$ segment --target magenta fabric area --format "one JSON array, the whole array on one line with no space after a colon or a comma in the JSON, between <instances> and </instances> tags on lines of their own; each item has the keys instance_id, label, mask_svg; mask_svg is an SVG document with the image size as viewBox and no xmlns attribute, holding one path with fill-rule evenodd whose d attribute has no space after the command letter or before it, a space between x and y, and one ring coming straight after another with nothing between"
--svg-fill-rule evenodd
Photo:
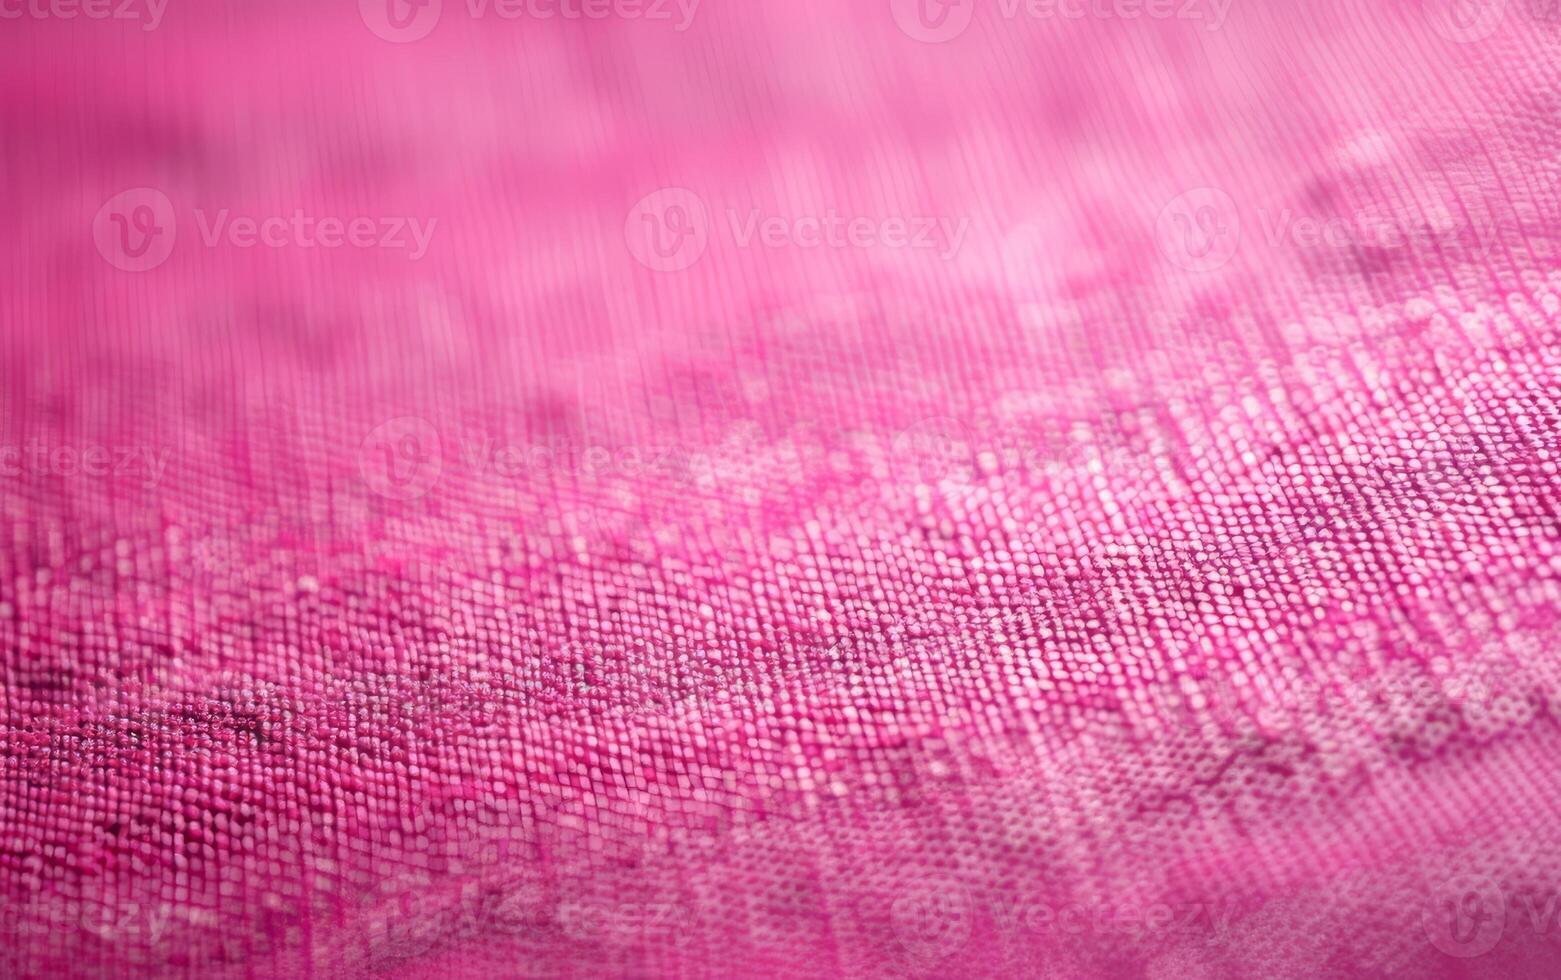
<instances>
[{"instance_id":1,"label":"magenta fabric area","mask_svg":"<svg viewBox=\"0 0 1561 980\"><path fill-rule=\"evenodd\" d=\"M1544 0L526 0L0 0L3 313L0 450L0 975L8 977L517 977L1552 978L1561 974L1560 340L1561 8Z\"/></svg>"}]
</instances>

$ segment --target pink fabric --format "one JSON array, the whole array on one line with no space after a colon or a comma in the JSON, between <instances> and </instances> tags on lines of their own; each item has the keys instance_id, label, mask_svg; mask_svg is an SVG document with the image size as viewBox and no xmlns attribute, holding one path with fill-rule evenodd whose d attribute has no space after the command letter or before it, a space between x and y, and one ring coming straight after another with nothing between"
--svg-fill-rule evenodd
<instances>
[{"instance_id":1,"label":"pink fabric","mask_svg":"<svg viewBox=\"0 0 1561 980\"><path fill-rule=\"evenodd\" d=\"M221 0L101 7L31 0L2 26L5 377L0 405L0 975L23 976L1554 977L1561 969L1557 466L1559 21L1544 2L1115 0L1078 5L805 0L533 6Z\"/></svg>"}]
</instances>

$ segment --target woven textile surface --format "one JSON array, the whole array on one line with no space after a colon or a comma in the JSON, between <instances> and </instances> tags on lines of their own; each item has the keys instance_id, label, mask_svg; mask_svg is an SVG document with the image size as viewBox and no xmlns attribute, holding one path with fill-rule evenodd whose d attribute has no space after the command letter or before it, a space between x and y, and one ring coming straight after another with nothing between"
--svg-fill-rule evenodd
<instances>
[{"instance_id":1,"label":"woven textile surface","mask_svg":"<svg viewBox=\"0 0 1561 980\"><path fill-rule=\"evenodd\" d=\"M1561 340L1561 8L1544 0L951 0L28 1L0 3L4 317L0 439L0 975L28 977L1554 977L1561 973L1561 525Z\"/></svg>"}]
</instances>

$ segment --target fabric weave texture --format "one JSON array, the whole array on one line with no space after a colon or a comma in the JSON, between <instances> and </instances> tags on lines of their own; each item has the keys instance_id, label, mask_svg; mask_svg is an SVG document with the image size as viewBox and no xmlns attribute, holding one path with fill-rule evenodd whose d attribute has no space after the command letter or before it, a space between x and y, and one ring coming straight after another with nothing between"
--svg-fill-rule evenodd
<instances>
[{"instance_id":1,"label":"fabric weave texture","mask_svg":"<svg viewBox=\"0 0 1561 980\"><path fill-rule=\"evenodd\" d=\"M509 2L28 2L0 27L4 374L0 414L0 976L208 977L1493 977L1552 978L1561 971L1560 341L1561 14L1543 0L1281 0Z\"/></svg>"}]
</instances>

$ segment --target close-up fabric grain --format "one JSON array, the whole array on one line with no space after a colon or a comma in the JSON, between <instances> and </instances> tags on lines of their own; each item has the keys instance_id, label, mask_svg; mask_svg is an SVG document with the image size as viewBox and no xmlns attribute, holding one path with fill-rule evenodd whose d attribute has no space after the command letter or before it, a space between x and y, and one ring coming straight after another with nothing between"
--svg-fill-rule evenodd
<instances>
[{"instance_id":1,"label":"close-up fabric grain","mask_svg":"<svg viewBox=\"0 0 1561 980\"><path fill-rule=\"evenodd\" d=\"M1533 0L0 0L0 314L0 977L388 977L1552 978L1561 974L1561 525L1561 6Z\"/></svg>"}]
</instances>

